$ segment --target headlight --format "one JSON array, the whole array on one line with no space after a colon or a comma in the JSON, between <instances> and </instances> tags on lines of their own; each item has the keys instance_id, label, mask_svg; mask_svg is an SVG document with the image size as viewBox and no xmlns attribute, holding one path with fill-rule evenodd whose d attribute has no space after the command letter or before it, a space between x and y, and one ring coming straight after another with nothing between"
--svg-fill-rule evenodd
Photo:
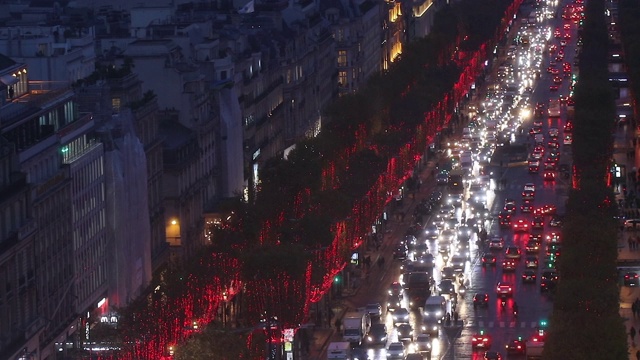
<instances>
[{"instance_id":1,"label":"headlight","mask_svg":"<svg viewBox=\"0 0 640 360\"><path fill-rule=\"evenodd\" d=\"M437 311L436 313L435 311L435 316L442 316L442 311Z\"/></svg>"}]
</instances>

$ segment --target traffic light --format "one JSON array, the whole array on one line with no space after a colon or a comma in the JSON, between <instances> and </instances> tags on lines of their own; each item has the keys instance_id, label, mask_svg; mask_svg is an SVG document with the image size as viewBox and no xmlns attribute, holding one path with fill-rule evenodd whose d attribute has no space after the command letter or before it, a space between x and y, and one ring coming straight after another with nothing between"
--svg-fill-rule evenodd
<instances>
[{"instance_id":1,"label":"traffic light","mask_svg":"<svg viewBox=\"0 0 640 360\"><path fill-rule=\"evenodd\" d=\"M341 284L342 282L342 276L343 275L339 274L335 276L334 281L335 284Z\"/></svg>"}]
</instances>

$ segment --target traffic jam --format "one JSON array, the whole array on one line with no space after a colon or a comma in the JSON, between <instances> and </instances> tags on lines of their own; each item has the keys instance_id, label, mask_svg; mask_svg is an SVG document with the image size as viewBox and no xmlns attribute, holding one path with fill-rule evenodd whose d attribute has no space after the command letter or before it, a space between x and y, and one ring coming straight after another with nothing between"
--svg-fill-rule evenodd
<instances>
[{"instance_id":1,"label":"traffic jam","mask_svg":"<svg viewBox=\"0 0 640 360\"><path fill-rule=\"evenodd\" d=\"M358 311L348 312L342 320L342 339L351 344L352 359L438 359L448 357L466 359L519 359L540 357L543 348L546 325L553 306L554 289L561 278L555 264L562 253L562 220L570 183L573 108L572 91L578 76L578 57L581 43L577 36L584 16L582 0L562 3L547 0L523 6L524 13L515 23L514 33L502 50L497 48L494 68L478 100L468 104L466 111L470 119L458 137L443 144L434 173L433 191L426 198L418 199L413 216L414 222L403 237L393 240L393 262L386 268L384 279L389 282L386 293L374 296ZM344 358L344 350L332 352L331 343L327 358Z\"/></svg>"}]
</instances>

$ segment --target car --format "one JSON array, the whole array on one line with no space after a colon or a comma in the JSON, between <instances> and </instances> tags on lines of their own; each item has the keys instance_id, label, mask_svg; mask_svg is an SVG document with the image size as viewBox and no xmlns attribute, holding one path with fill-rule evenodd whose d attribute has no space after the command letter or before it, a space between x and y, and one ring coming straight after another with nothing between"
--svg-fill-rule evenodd
<instances>
[{"instance_id":1,"label":"car","mask_svg":"<svg viewBox=\"0 0 640 360\"><path fill-rule=\"evenodd\" d=\"M556 205L555 205L549 204L551 205L543 205L541 209L542 214L545 215L552 215L556 213L557 209Z\"/></svg>"},{"instance_id":2,"label":"car","mask_svg":"<svg viewBox=\"0 0 640 360\"><path fill-rule=\"evenodd\" d=\"M405 360L422 360L424 359L422 354L416 353L408 353L404 359Z\"/></svg>"},{"instance_id":3,"label":"car","mask_svg":"<svg viewBox=\"0 0 640 360\"><path fill-rule=\"evenodd\" d=\"M624 275L624 286L630 287L634 287L640 285L639 280L639 276L637 273L633 272L626 272Z\"/></svg>"},{"instance_id":4,"label":"car","mask_svg":"<svg viewBox=\"0 0 640 360\"><path fill-rule=\"evenodd\" d=\"M550 256L552 255L556 256L560 256L561 246L561 244L559 243L548 243L546 247L546 256Z\"/></svg>"},{"instance_id":5,"label":"car","mask_svg":"<svg viewBox=\"0 0 640 360\"><path fill-rule=\"evenodd\" d=\"M436 183L439 185L447 185L449 180L449 175L447 171L442 171L436 175Z\"/></svg>"},{"instance_id":6,"label":"car","mask_svg":"<svg viewBox=\"0 0 640 360\"><path fill-rule=\"evenodd\" d=\"M404 260L407 258L408 250L408 248L406 244L398 244L395 248L393 252L393 259Z\"/></svg>"},{"instance_id":7,"label":"car","mask_svg":"<svg viewBox=\"0 0 640 360\"><path fill-rule=\"evenodd\" d=\"M476 349L480 348L487 349L491 347L492 339L490 335L484 333L484 331L480 331L479 333L472 335L472 349Z\"/></svg>"},{"instance_id":8,"label":"car","mask_svg":"<svg viewBox=\"0 0 640 360\"><path fill-rule=\"evenodd\" d=\"M516 210L516 205L512 203L508 203L510 204L505 204L503 210L506 213L511 215L515 214Z\"/></svg>"},{"instance_id":9,"label":"car","mask_svg":"<svg viewBox=\"0 0 640 360\"><path fill-rule=\"evenodd\" d=\"M451 295L455 294L455 288L454 283L450 280L441 280L441 281L438 285L438 291L440 295Z\"/></svg>"},{"instance_id":10,"label":"car","mask_svg":"<svg viewBox=\"0 0 640 360\"><path fill-rule=\"evenodd\" d=\"M391 342L387 348L386 351L386 355L387 359L403 359L406 354L406 350L404 344L401 342Z\"/></svg>"},{"instance_id":11,"label":"car","mask_svg":"<svg viewBox=\"0 0 640 360\"><path fill-rule=\"evenodd\" d=\"M550 292L554 291L557 283L549 279L542 278L540 284L540 291L543 292Z\"/></svg>"},{"instance_id":12,"label":"car","mask_svg":"<svg viewBox=\"0 0 640 360\"><path fill-rule=\"evenodd\" d=\"M497 283L496 290L497 295L502 298L507 297L512 297L513 295L513 287L511 284L502 281Z\"/></svg>"},{"instance_id":13,"label":"car","mask_svg":"<svg viewBox=\"0 0 640 360\"><path fill-rule=\"evenodd\" d=\"M640 228L640 219L627 219L625 220L624 221L623 226L625 230L631 230Z\"/></svg>"},{"instance_id":14,"label":"car","mask_svg":"<svg viewBox=\"0 0 640 360\"><path fill-rule=\"evenodd\" d=\"M502 360L503 358L501 354L499 352L495 351L486 351L483 355L483 360Z\"/></svg>"},{"instance_id":15,"label":"car","mask_svg":"<svg viewBox=\"0 0 640 360\"><path fill-rule=\"evenodd\" d=\"M486 293L475 293L473 297L473 304L474 308L476 308L480 306L483 307L488 307L489 303L489 295Z\"/></svg>"},{"instance_id":16,"label":"car","mask_svg":"<svg viewBox=\"0 0 640 360\"><path fill-rule=\"evenodd\" d=\"M558 243L558 245L561 241L561 237L559 233L555 232L550 232L552 233L547 234L546 239L547 242L552 244L554 243Z\"/></svg>"},{"instance_id":17,"label":"car","mask_svg":"<svg viewBox=\"0 0 640 360\"><path fill-rule=\"evenodd\" d=\"M527 269L523 271L522 276L522 282L525 283L535 283L537 278L537 275L535 270L529 269Z\"/></svg>"},{"instance_id":18,"label":"car","mask_svg":"<svg viewBox=\"0 0 640 360\"><path fill-rule=\"evenodd\" d=\"M435 265L435 258L433 254L429 253L426 254L416 258L414 262L416 265L421 266L433 268Z\"/></svg>"},{"instance_id":19,"label":"car","mask_svg":"<svg viewBox=\"0 0 640 360\"><path fill-rule=\"evenodd\" d=\"M450 266L457 272L461 272L464 271L465 264L467 259L466 260L466 256L457 254L453 256L452 256L449 262Z\"/></svg>"},{"instance_id":20,"label":"car","mask_svg":"<svg viewBox=\"0 0 640 360\"><path fill-rule=\"evenodd\" d=\"M553 215L549 221L549 226L552 227L561 227L562 225L562 220L560 216L554 215Z\"/></svg>"},{"instance_id":21,"label":"car","mask_svg":"<svg viewBox=\"0 0 640 360\"><path fill-rule=\"evenodd\" d=\"M463 241L461 242L467 241L470 239L474 232L474 231L471 227L466 225L463 225L458 227L457 232L457 237L458 241Z\"/></svg>"},{"instance_id":22,"label":"car","mask_svg":"<svg viewBox=\"0 0 640 360\"><path fill-rule=\"evenodd\" d=\"M414 339L414 350L416 353L423 354L430 354L431 352L432 344L431 337L427 334L418 334Z\"/></svg>"},{"instance_id":23,"label":"car","mask_svg":"<svg viewBox=\"0 0 640 360\"><path fill-rule=\"evenodd\" d=\"M506 250L504 252L504 256L508 259L520 259L520 257L522 254L517 246L508 246Z\"/></svg>"},{"instance_id":24,"label":"car","mask_svg":"<svg viewBox=\"0 0 640 360\"><path fill-rule=\"evenodd\" d=\"M504 259L502 262L502 266L503 272L508 272L515 271L516 269L516 262L512 259Z\"/></svg>"},{"instance_id":25,"label":"car","mask_svg":"<svg viewBox=\"0 0 640 360\"><path fill-rule=\"evenodd\" d=\"M524 213L530 213L532 212L534 208L533 203L529 200L525 200L521 206L521 212Z\"/></svg>"},{"instance_id":26,"label":"car","mask_svg":"<svg viewBox=\"0 0 640 360\"><path fill-rule=\"evenodd\" d=\"M389 296L387 300L387 311L392 313L393 312L402 307L402 298L398 296Z\"/></svg>"},{"instance_id":27,"label":"car","mask_svg":"<svg viewBox=\"0 0 640 360\"><path fill-rule=\"evenodd\" d=\"M402 295L403 290L402 286L399 282L395 281L397 282L393 282L388 289L388 295L392 297L401 297Z\"/></svg>"},{"instance_id":28,"label":"car","mask_svg":"<svg viewBox=\"0 0 640 360\"><path fill-rule=\"evenodd\" d=\"M538 268L538 260L536 256L527 256L525 259L525 268L530 269L534 269Z\"/></svg>"},{"instance_id":29,"label":"car","mask_svg":"<svg viewBox=\"0 0 640 360\"><path fill-rule=\"evenodd\" d=\"M441 278L443 279L450 280L455 280L457 276L456 272L454 268L450 266L445 266L447 267L442 268L441 274Z\"/></svg>"},{"instance_id":30,"label":"car","mask_svg":"<svg viewBox=\"0 0 640 360\"><path fill-rule=\"evenodd\" d=\"M392 315L392 320L394 327L396 324L403 323L408 323L409 321L409 312L407 309L403 308L398 308Z\"/></svg>"},{"instance_id":31,"label":"car","mask_svg":"<svg viewBox=\"0 0 640 360\"><path fill-rule=\"evenodd\" d=\"M523 191L534 191L535 193L536 188L535 184L531 183L526 183L523 188Z\"/></svg>"},{"instance_id":32,"label":"car","mask_svg":"<svg viewBox=\"0 0 640 360\"><path fill-rule=\"evenodd\" d=\"M521 355L525 354L526 350L526 344L524 340L523 341L521 337L517 339L513 339L508 342L505 346L505 347L507 354L512 355Z\"/></svg>"},{"instance_id":33,"label":"car","mask_svg":"<svg viewBox=\"0 0 640 360\"><path fill-rule=\"evenodd\" d=\"M434 225L427 225L424 230L425 234L427 239L431 239L432 240L437 239L440 234L440 230Z\"/></svg>"},{"instance_id":34,"label":"car","mask_svg":"<svg viewBox=\"0 0 640 360\"><path fill-rule=\"evenodd\" d=\"M541 216L534 216L531 223L532 228L539 229L545 228L544 227L544 218Z\"/></svg>"},{"instance_id":35,"label":"car","mask_svg":"<svg viewBox=\"0 0 640 360\"><path fill-rule=\"evenodd\" d=\"M544 280L549 280L555 282L557 282L559 278L557 271L553 268L547 268L542 271L541 275L541 279Z\"/></svg>"},{"instance_id":36,"label":"car","mask_svg":"<svg viewBox=\"0 0 640 360\"><path fill-rule=\"evenodd\" d=\"M556 85L550 85L549 88L549 90L554 92L557 91L558 91L559 87Z\"/></svg>"},{"instance_id":37,"label":"car","mask_svg":"<svg viewBox=\"0 0 640 360\"><path fill-rule=\"evenodd\" d=\"M522 192L522 199L525 200L533 200L535 197L535 191L527 190Z\"/></svg>"},{"instance_id":38,"label":"car","mask_svg":"<svg viewBox=\"0 0 640 360\"><path fill-rule=\"evenodd\" d=\"M572 145L572 135L570 134L566 134L563 139L563 145Z\"/></svg>"},{"instance_id":39,"label":"car","mask_svg":"<svg viewBox=\"0 0 640 360\"><path fill-rule=\"evenodd\" d=\"M562 84L563 78L559 76L555 76L553 79L553 83L557 85L558 85Z\"/></svg>"},{"instance_id":40,"label":"car","mask_svg":"<svg viewBox=\"0 0 640 360\"><path fill-rule=\"evenodd\" d=\"M543 177L544 181L555 181L555 172L551 170L547 170L543 173Z\"/></svg>"},{"instance_id":41,"label":"car","mask_svg":"<svg viewBox=\"0 0 640 360\"><path fill-rule=\"evenodd\" d=\"M366 337L365 340L368 345L378 345L380 344L385 345L387 341L388 335L387 328L384 323L373 323L370 328L369 332Z\"/></svg>"},{"instance_id":42,"label":"car","mask_svg":"<svg viewBox=\"0 0 640 360\"><path fill-rule=\"evenodd\" d=\"M536 254L539 252L540 248L540 242L530 238L527 242L525 246L525 252L529 254Z\"/></svg>"},{"instance_id":43,"label":"car","mask_svg":"<svg viewBox=\"0 0 640 360\"><path fill-rule=\"evenodd\" d=\"M488 265L492 266L496 266L497 259L496 256L490 253L484 253L481 260L482 264L482 266L486 266Z\"/></svg>"},{"instance_id":44,"label":"car","mask_svg":"<svg viewBox=\"0 0 640 360\"><path fill-rule=\"evenodd\" d=\"M406 342L411 341L413 338L413 329L410 324L406 323L401 323L396 326L397 333L397 337L399 341Z\"/></svg>"},{"instance_id":45,"label":"car","mask_svg":"<svg viewBox=\"0 0 640 360\"><path fill-rule=\"evenodd\" d=\"M367 313L368 313L371 318L380 318L382 314L382 308L380 303L368 303L365 308Z\"/></svg>"},{"instance_id":46,"label":"car","mask_svg":"<svg viewBox=\"0 0 640 360\"><path fill-rule=\"evenodd\" d=\"M500 227L504 229L509 228L512 226L512 222L510 214L506 216L501 216L499 219L499 223Z\"/></svg>"},{"instance_id":47,"label":"car","mask_svg":"<svg viewBox=\"0 0 640 360\"><path fill-rule=\"evenodd\" d=\"M573 129L573 123L569 121L564 125L563 130L565 134L567 133L571 133Z\"/></svg>"},{"instance_id":48,"label":"car","mask_svg":"<svg viewBox=\"0 0 640 360\"><path fill-rule=\"evenodd\" d=\"M492 237L489 241L489 249L503 250L505 243L503 238L501 237Z\"/></svg>"},{"instance_id":49,"label":"car","mask_svg":"<svg viewBox=\"0 0 640 360\"><path fill-rule=\"evenodd\" d=\"M546 160L544 164L544 170L549 171L555 170L557 167L557 161L555 161L550 158Z\"/></svg>"},{"instance_id":50,"label":"car","mask_svg":"<svg viewBox=\"0 0 640 360\"><path fill-rule=\"evenodd\" d=\"M512 226L513 227L513 231L517 233L518 232L528 232L529 230L529 225L526 220L522 219L519 219L515 221Z\"/></svg>"}]
</instances>

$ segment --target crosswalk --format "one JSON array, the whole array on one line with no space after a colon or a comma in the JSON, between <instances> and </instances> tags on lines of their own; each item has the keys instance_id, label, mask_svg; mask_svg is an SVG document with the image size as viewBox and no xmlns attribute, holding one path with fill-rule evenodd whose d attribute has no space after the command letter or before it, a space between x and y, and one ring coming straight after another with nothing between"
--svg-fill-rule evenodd
<instances>
[{"instance_id":1,"label":"crosswalk","mask_svg":"<svg viewBox=\"0 0 640 360\"><path fill-rule=\"evenodd\" d=\"M548 188L557 190L561 188L564 188L568 186L568 182L566 180L557 178L555 182L553 183L550 182L541 186L540 189L544 189ZM512 190L516 189L518 190L522 190L523 186L521 183L515 182L511 182L506 185L506 187L501 187L494 190L497 191Z\"/></svg>"},{"instance_id":2,"label":"crosswalk","mask_svg":"<svg viewBox=\"0 0 640 360\"><path fill-rule=\"evenodd\" d=\"M533 329L539 326L538 322L534 321L530 322L524 321L481 321L483 320L475 322L471 322L470 327L476 327L481 329L496 328L521 328L523 329L528 328Z\"/></svg>"}]
</instances>

